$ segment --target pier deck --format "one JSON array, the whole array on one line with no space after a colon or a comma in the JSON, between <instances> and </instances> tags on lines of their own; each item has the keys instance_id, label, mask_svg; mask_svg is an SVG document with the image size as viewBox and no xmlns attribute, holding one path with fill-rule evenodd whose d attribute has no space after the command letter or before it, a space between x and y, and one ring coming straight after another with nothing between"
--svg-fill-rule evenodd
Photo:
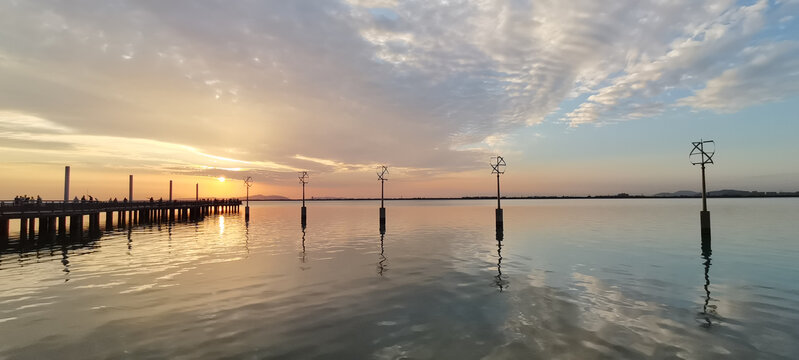
<instances>
[{"instance_id":1,"label":"pier deck","mask_svg":"<svg viewBox=\"0 0 799 360\"><path fill-rule=\"evenodd\" d=\"M106 201L52 202L13 204L3 203L0 207L0 241L9 241L10 220L19 219L19 241L31 240L35 238L37 222L39 226L38 233L40 238L60 236L81 237L84 231L83 220L87 215L89 221L88 232L90 236L100 235L100 214L105 212L105 228L111 230L114 226L114 214L116 213L116 226L134 225L140 223L179 221L200 221L207 215L223 213L237 213L242 202L238 199L183 201L134 201L130 202Z\"/></svg>"}]
</instances>

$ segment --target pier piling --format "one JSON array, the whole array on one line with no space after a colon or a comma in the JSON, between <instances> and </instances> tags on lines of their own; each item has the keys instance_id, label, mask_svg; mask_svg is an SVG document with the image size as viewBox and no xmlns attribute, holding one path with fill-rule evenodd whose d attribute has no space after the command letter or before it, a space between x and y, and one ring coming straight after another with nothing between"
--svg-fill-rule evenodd
<instances>
[{"instance_id":1,"label":"pier piling","mask_svg":"<svg viewBox=\"0 0 799 360\"><path fill-rule=\"evenodd\" d=\"M58 217L58 236L61 237L65 237L67 232L66 227L66 215L63 215Z\"/></svg>"},{"instance_id":2,"label":"pier piling","mask_svg":"<svg viewBox=\"0 0 799 360\"><path fill-rule=\"evenodd\" d=\"M43 217L39 218L39 227L38 234L39 232L39 237L42 238L46 235L48 231L47 228L48 222L47 224L47 219L46 217Z\"/></svg>"},{"instance_id":3,"label":"pier piling","mask_svg":"<svg viewBox=\"0 0 799 360\"><path fill-rule=\"evenodd\" d=\"M20 240L23 241L27 239L28 227L27 229L28 223L27 218L22 217L21 219L20 217Z\"/></svg>"},{"instance_id":4,"label":"pier piling","mask_svg":"<svg viewBox=\"0 0 799 360\"><path fill-rule=\"evenodd\" d=\"M29 231L28 235L29 239L33 240L35 236L35 229L36 221L36 217L30 217L29 220Z\"/></svg>"},{"instance_id":5,"label":"pier piling","mask_svg":"<svg viewBox=\"0 0 799 360\"><path fill-rule=\"evenodd\" d=\"M78 239L82 237L83 225L83 215L70 215L70 237L74 239Z\"/></svg>"},{"instance_id":6,"label":"pier piling","mask_svg":"<svg viewBox=\"0 0 799 360\"><path fill-rule=\"evenodd\" d=\"M56 230L57 217L53 216L50 216L46 219L48 219L48 237L52 240L55 238L57 233Z\"/></svg>"},{"instance_id":7,"label":"pier piling","mask_svg":"<svg viewBox=\"0 0 799 360\"><path fill-rule=\"evenodd\" d=\"M54 234L63 237L79 238L83 236L83 231L88 229L88 234L93 237L101 235L101 216L105 212L105 230L113 230L115 225L124 228L151 221L170 221L175 221L175 215L179 216L178 221L201 221L204 215L214 209L228 213L238 213L240 201L236 199L228 200L181 201L163 202L119 202L115 201L101 202L35 203L15 204L8 206L0 206L0 242L9 241L11 220L19 221L19 240L23 241L37 239L45 240L54 239ZM84 216L88 216L88 226L84 228ZM114 224L114 212L116 212L117 224ZM37 220L38 222L38 238L36 232ZM69 225L66 224L69 216Z\"/></svg>"},{"instance_id":8,"label":"pier piling","mask_svg":"<svg viewBox=\"0 0 799 360\"><path fill-rule=\"evenodd\" d=\"M1 219L0 217L0 242L6 242L9 238L9 223L10 219L6 217L2 217Z\"/></svg>"},{"instance_id":9,"label":"pier piling","mask_svg":"<svg viewBox=\"0 0 799 360\"><path fill-rule=\"evenodd\" d=\"M113 230L113 212L111 211L106 211L105 214L106 214L105 223L105 227L107 231L109 231Z\"/></svg>"},{"instance_id":10,"label":"pier piling","mask_svg":"<svg viewBox=\"0 0 799 360\"><path fill-rule=\"evenodd\" d=\"M89 216L89 232L91 237L98 235L100 231L99 222L99 212L97 213L90 213Z\"/></svg>"}]
</instances>

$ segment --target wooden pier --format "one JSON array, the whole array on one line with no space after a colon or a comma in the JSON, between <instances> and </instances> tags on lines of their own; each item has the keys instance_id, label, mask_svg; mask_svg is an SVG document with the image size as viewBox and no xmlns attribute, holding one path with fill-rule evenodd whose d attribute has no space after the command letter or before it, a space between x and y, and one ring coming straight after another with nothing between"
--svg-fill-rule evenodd
<instances>
[{"instance_id":1,"label":"wooden pier","mask_svg":"<svg viewBox=\"0 0 799 360\"><path fill-rule=\"evenodd\" d=\"M19 241L35 240L38 233L38 239L55 239L59 237L82 238L85 232L91 237L98 237L102 234L101 223L101 214L105 213L104 230L112 230L116 227L134 226L138 224L189 221L201 221L205 216L229 213L238 213L242 202L237 199L219 200L173 201L144 201L120 202L116 201L96 202L53 202L0 205L0 242L9 242L11 219L19 219ZM88 219L88 225L83 221Z\"/></svg>"}]
</instances>

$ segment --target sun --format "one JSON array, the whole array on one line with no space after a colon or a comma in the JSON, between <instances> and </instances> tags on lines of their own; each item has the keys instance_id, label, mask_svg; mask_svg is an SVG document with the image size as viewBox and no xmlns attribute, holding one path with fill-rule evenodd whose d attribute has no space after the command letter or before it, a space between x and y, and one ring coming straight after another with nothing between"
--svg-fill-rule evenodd
<instances>
[{"instance_id":1,"label":"sun","mask_svg":"<svg viewBox=\"0 0 799 360\"><path fill-rule=\"evenodd\" d=\"M221 182L225 182L226 178L224 177L218 177L217 180Z\"/></svg>"}]
</instances>

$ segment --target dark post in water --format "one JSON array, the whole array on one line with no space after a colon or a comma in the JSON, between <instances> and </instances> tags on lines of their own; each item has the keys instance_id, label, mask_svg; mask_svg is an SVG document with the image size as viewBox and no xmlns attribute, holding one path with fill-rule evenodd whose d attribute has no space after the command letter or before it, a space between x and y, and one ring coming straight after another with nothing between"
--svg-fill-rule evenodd
<instances>
[{"instance_id":1,"label":"dark post in water","mask_svg":"<svg viewBox=\"0 0 799 360\"><path fill-rule=\"evenodd\" d=\"M710 215L707 209L707 196L705 174L705 165L714 163L712 158L715 153L715 142L712 140L705 141L700 139L700 142L692 142L693 148L689 156L693 165L701 164L702 186L702 210L700 213L700 222L701 234L703 241L709 241L711 232L710 227ZM710 149L706 149L706 145L709 145Z\"/></svg>"},{"instance_id":2,"label":"dark post in water","mask_svg":"<svg viewBox=\"0 0 799 360\"><path fill-rule=\"evenodd\" d=\"M300 172L298 177L302 185L302 196L301 219L301 224L304 229L307 223L306 220L306 215L307 213L305 203L305 186L308 182L309 177L307 171L302 171L304 172Z\"/></svg>"},{"instance_id":3,"label":"dark post in water","mask_svg":"<svg viewBox=\"0 0 799 360\"><path fill-rule=\"evenodd\" d=\"M504 173L504 169L506 165L504 160L501 156L491 157L492 174L496 174L497 178L497 199L496 220L496 224L497 228L503 227L503 213L500 201L501 197L500 188L500 175Z\"/></svg>"},{"instance_id":4,"label":"dark post in water","mask_svg":"<svg viewBox=\"0 0 799 360\"><path fill-rule=\"evenodd\" d=\"M388 180L388 174L389 172L387 166L383 165L378 169L379 172L377 173L378 179L381 183L381 204L379 214L380 227L381 231L385 231L386 216L386 212L384 206L384 182Z\"/></svg>"},{"instance_id":5,"label":"dark post in water","mask_svg":"<svg viewBox=\"0 0 799 360\"><path fill-rule=\"evenodd\" d=\"M252 185L252 178L248 176L244 181L244 182L246 186L246 197L245 216L245 222L249 222L249 189Z\"/></svg>"}]
</instances>

